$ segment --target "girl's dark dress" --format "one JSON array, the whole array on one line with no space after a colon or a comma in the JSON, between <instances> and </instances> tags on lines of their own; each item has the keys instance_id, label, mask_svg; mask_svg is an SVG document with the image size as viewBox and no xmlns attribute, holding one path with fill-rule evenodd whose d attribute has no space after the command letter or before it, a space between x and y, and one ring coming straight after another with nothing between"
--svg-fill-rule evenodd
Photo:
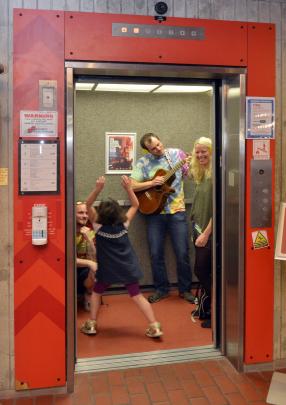
<instances>
[{"instance_id":1,"label":"girl's dark dress","mask_svg":"<svg viewBox=\"0 0 286 405\"><path fill-rule=\"evenodd\" d=\"M113 225L104 225L94 224L94 228L96 232L97 260L98 264L98 269L96 275L97 281L108 284L122 283L123 284L130 284L138 281L143 275L136 255L132 247L128 237L127 223L123 224Z\"/></svg>"}]
</instances>

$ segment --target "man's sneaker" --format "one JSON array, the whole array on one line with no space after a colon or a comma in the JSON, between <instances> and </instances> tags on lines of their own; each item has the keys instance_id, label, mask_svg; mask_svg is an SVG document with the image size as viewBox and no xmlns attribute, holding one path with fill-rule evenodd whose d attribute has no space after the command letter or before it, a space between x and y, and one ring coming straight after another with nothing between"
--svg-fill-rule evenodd
<instances>
[{"instance_id":1,"label":"man's sneaker","mask_svg":"<svg viewBox=\"0 0 286 405\"><path fill-rule=\"evenodd\" d=\"M150 304L155 303L163 299L168 297L169 295L168 293L164 293L159 291L156 291L156 292L148 297L148 300Z\"/></svg>"},{"instance_id":2,"label":"man's sneaker","mask_svg":"<svg viewBox=\"0 0 286 405\"><path fill-rule=\"evenodd\" d=\"M163 334L160 323L159 322L155 322L151 324L150 324L148 329L147 329L145 333L146 335L147 336L151 338L157 338L162 336Z\"/></svg>"},{"instance_id":3,"label":"man's sneaker","mask_svg":"<svg viewBox=\"0 0 286 405\"><path fill-rule=\"evenodd\" d=\"M187 301L191 303L195 303L195 298L191 293L186 291L187 292L180 293L179 296Z\"/></svg>"},{"instance_id":4,"label":"man's sneaker","mask_svg":"<svg viewBox=\"0 0 286 405\"><path fill-rule=\"evenodd\" d=\"M86 321L85 322L82 326L80 330L85 334L90 335L95 335L97 333L96 326L96 321L94 320L90 320L90 319Z\"/></svg>"}]
</instances>

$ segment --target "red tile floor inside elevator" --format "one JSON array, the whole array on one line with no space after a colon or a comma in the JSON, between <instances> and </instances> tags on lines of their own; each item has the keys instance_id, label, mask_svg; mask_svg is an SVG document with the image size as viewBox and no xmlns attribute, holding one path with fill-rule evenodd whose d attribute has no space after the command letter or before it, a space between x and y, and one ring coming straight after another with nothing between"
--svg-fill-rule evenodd
<instances>
[{"instance_id":1,"label":"red tile floor inside elevator","mask_svg":"<svg viewBox=\"0 0 286 405\"><path fill-rule=\"evenodd\" d=\"M155 366L142 368L95 373L77 374L75 378L75 390L73 394L67 395L58 395L32 398L28 397L11 400L0 400L0 405L128 405L145 405L149 404L164 405L248 405L266 405L266 399L273 371L261 372L255 372L244 374L237 372L225 358L216 360L206 360L176 364ZM286 369L278 371L286 373Z\"/></svg>"}]
</instances>

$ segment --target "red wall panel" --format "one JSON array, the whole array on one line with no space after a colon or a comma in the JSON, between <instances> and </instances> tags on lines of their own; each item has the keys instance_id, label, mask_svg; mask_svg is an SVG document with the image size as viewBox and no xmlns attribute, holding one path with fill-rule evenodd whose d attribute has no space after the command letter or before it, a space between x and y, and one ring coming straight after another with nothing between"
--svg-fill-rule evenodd
<instances>
[{"instance_id":1,"label":"red wall panel","mask_svg":"<svg viewBox=\"0 0 286 405\"><path fill-rule=\"evenodd\" d=\"M65 385L65 271L65 152L64 115L64 12L59 12L24 10L14 10L14 55L13 100L14 154L14 240L15 258L14 263L15 285L15 377L17 389L40 388ZM18 194L18 142L20 135L20 110L39 110L39 80L57 80L58 114L58 131L60 143L60 193L56 195L26 195L22 196ZM33 204L46 204L49 212L49 227L48 244L44 246L33 246L31 242L31 212Z\"/></svg>"},{"instance_id":2,"label":"red wall panel","mask_svg":"<svg viewBox=\"0 0 286 405\"><path fill-rule=\"evenodd\" d=\"M247 27L247 23L209 20L200 20L168 17L166 22L159 23L154 17L122 15L91 14L76 12L67 12L65 31L66 42L65 55L66 60L113 61L187 64L231 66L245 66L247 54ZM205 40L184 40L153 38L126 38L112 36L112 23L121 23L129 24L148 24L159 28L163 26L200 27L205 28Z\"/></svg>"},{"instance_id":3,"label":"red wall panel","mask_svg":"<svg viewBox=\"0 0 286 405\"><path fill-rule=\"evenodd\" d=\"M252 249L252 232L258 230L250 227L250 190L251 186L250 179L250 167L253 151L253 140L247 140L246 157L246 219L245 274L245 364L267 362L273 360L273 321L274 299L274 253L275 249L274 242L274 190L275 180L274 176L275 168L275 140L270 141L272 165L272 227L266 229L269 240L269 248L260 249L256 250ZM248 55L247 96L260 97L275 97L275 26L271 24L264 24L248 23Z\"/></svg>"}]
</instances>

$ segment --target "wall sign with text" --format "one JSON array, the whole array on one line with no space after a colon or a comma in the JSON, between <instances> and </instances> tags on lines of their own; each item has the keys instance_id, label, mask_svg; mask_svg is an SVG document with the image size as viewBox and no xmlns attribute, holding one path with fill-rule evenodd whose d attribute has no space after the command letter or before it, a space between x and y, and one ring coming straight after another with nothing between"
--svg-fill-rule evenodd
<instances>
[{"instance_id":1,"label":"wall sign with text","mask_svg":"<svg viewBox=\"0 0 286 405\"><path fill-rule=\"evenodd\" d=\"M59 140L19 140L19 194L23 195L28 194L59 194Z\"/></svg>"},{"instance_id":2,"label":"wall sign with text","mask_svg":"<svg viewBox=\"0 0 286 405\"><path fill-rule=\"evenodd\" d=\"M275 101L274 97L246 97L246 139L275 139Z\"/></svg>"}]
</instances>

